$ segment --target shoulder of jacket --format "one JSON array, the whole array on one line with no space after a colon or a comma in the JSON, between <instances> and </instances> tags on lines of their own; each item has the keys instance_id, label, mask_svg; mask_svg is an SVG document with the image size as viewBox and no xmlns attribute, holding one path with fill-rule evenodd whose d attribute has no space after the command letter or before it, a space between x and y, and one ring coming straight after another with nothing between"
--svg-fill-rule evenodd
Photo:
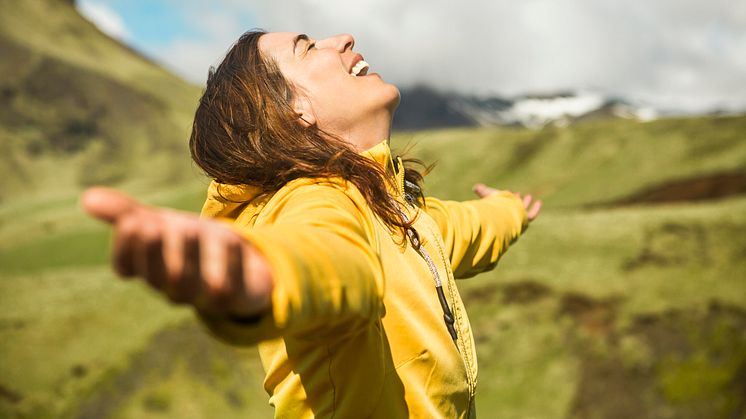
<instances>
[{"instance_id":1,"label":"shoulder of jacket","mask_svg":"<svg viewBox=\"0 0 746 419\"><path fill-rule=\"evenodd\" d=\"M358 213L370 223L375 217L363 195L354 184L344 179L336 177L334 178L301 178L290 181L274 193L268 196L259 209L265 217L292 208L310 208L320 206L352 211Z\"/></svg>"},{"instance_id":2,"label":"shoulder of jacket","mask_svg":"<svg viewBox=\"0 0 746 419\"><path fill-rule=\"evenodd\" d=\"M285 198L300 194L303 195L309 195L320 194L320 196L329 197L346 195L350 199L356 202L365 202L363 195L354 184L342 178L335 177L333 178L302 178L291 181L286 184L273 195L272 200Z\"/></svg>"},{"instance_id":3,"label":"shoulder of jacket","mask_svg":"<svg viewBox=\"0 0 746 419\"><path fill-rule=\"evenodd\" d=\"M373 211L358 188L352 183L341 178L300 178L289 182L269 197L253 217L251 225L255 226L275 223L284 213L292 213L294 217L301 215L308 211L321 210L339 214L346 213L357 219L371 244L377 248L378 244L377 219ZM307 218L307 222L314 222L312 218ZM320 216L319 212L313 216Z\"/></svg>"}]
</instances>

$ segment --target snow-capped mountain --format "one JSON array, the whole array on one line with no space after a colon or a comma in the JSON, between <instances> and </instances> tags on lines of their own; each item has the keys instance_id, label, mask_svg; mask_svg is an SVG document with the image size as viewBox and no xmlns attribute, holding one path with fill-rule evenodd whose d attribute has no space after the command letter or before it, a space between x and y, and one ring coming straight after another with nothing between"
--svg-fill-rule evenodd
<instances>
[{"instance_id":1,"label":"snow-capped mountain","mask_svg":"<svg viewBox=\"0 0 746 419\"><path fill-rule=\"evenodd\" d=\"M536 95L520 97L505 101L506 105L498 109L493 106L494 100L461 100L453 103L465 114L469 115L478 125L518 125L533 128L537 128L550 124L565 125L581 119L612 117L637 119L645 121L657 118L657 113L653 108L637 107L622 100L607 97L597 93L561 93L552 95Z\"/></svg>"},{"instance_id":2,"label":"snow-capped mountain","mask_svg":"<svg viewBox=\"0 0 746 419\"><path fill-rule=\"evenodd\" d=\"M422 86L402 90L402 98L394 125L397 129L417 129L456 126L521 126L533 128L539 128L549 124L566 125L576 121L603 118L624 118L648 121L658 117L658 112L653 108L635 105L627 101L593 92L565 92L541 95L526 95L512 98L467 96L453 93L443 93Z\"/></svg>"}]
</instances>

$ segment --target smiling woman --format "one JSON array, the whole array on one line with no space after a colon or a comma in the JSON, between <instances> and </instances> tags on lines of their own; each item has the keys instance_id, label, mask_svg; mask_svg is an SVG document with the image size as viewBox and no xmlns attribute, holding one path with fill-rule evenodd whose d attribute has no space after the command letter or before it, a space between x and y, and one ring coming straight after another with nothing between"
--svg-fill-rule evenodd
<instances>
[{"instance_id":1,"label":"smiling woman","mask_svg":"<svg viewBox=\"0 0 746 419\"><path fill-rule=\"evenodd\" d=\"M251 32L242 35L217 68L211 70L195 116L190 144L193 159L213 180L200 218L162 208L149 208L111 190L93 189L84 196L84 205L93 215L112 223L115 229L114 266L123 276L138 276L175 302L193 305L201 319L217 337L238 345L258 344L266 374L264 384L278 417L473 417L477 367L471 328L454 280L494 268L500 256L539 212L540 202L513 193L475 184L480 199L464 202L445 201L423 195L422 177L413 164L391 154L389 143L391 121L399 99L399 90L368 69L361 55L353 52L354 40L349 34L316 40L304 34Z\"/></svg>"},{"instance_id":2,"label":"smiling woman","mask_svg":"<svg viewBox=\"0 0 746 419\"><path fill-rule=\"evenodd\" d=\"M277 65L284 76L296 89L302 97L293 104L294 109L309 126L317 123L319 129L330 132L344 132L359 150L365 150L378 143L383 138L388 138L390 125L394 110L399 102L399 91L394 85L386 83L375 73L368 74L367 67L361 55L353 52L354 40L350 35L340 35L316 41L303 34L283 33L268 33L260 39L259 48L264 56L270 57ZM364 68L365 73L356 75L352 70Z\"/></svg>"}]
</instances>

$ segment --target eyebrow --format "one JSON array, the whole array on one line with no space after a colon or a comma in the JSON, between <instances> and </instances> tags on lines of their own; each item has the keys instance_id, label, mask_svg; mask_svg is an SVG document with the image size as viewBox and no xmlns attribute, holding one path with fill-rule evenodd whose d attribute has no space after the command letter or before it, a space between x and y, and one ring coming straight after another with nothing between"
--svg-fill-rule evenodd
<instances>
[{"instance_id":1,"label":"eyebrow","mask_svg":"<svg viewBox=\"0 0 746 419\"><path fill-rule=\"evenodd\" d=\"M295 52L297 45L298 42L302 40L309 41L309 37L305 34L300 34L296 36L293 41L293 51L294 55L296 52Z\"/></svg>"}]
</instances>

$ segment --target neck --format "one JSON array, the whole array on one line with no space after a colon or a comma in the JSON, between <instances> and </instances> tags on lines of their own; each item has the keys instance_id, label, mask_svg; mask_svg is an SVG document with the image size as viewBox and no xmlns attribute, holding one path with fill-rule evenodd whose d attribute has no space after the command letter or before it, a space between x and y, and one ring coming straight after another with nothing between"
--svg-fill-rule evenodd
<instances>
[{"instance_id":1,"label":"neck","mask_svg":"<svg viewBox=\"0 0 746 419\"><path fill-rule=\"evenodd\" d=\"M388 140L390 137L393 114L387 111L372 116L364 121L361 121L347 128L340 136L345 139L355 147L357 152L361 152L367 150L380 143L384 140Z\"/></svg>"}]
</instances>

